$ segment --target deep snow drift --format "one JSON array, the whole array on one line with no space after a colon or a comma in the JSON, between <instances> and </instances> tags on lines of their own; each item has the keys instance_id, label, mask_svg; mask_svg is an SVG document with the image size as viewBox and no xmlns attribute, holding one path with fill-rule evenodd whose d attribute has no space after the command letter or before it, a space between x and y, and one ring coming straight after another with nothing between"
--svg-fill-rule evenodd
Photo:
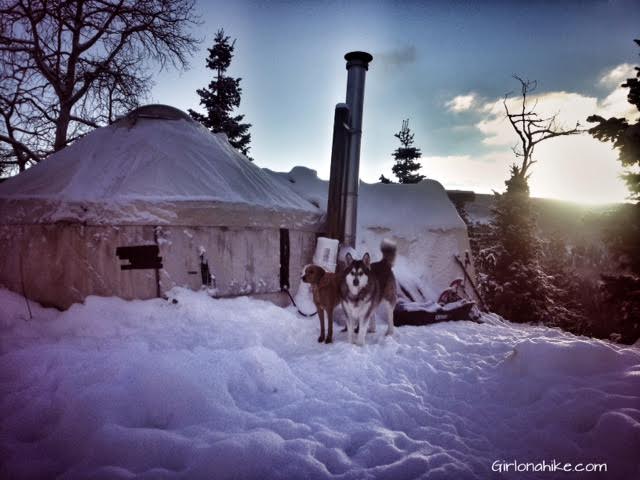
<instances>
[{"instance_id":1,"label":"deep snow drift","mask_svg":"<svg viewBox=\"0 0 640 480\"><path fill-rule=\"evenodd\" d=\"M163 300L133 301L93 297L63 313L32 306L35 318L28 321L23 297L0 289L0 478L124 479L139 478L223 479L228 478L390 478L472 479L496 477L490 467L495 460L526 462L607 462L608 474L540 473L519 478L640 478L640 351L544 328L517 326L497 320L481 325L468 322L443 323L427 327L399 327L394 338L383 337L383 327L361 348L345 343L345 333L338 333L335 345L317 344L317 319L302 318L271 304L246 298L214 300L202 293L175 289L176 304Z\"/></svg>"}]
</instances>

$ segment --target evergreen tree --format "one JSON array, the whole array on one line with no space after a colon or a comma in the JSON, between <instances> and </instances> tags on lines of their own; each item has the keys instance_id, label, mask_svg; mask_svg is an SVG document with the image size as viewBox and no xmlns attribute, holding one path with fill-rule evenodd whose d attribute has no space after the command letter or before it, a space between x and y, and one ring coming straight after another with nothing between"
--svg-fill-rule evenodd
<instances>
[{"instance_id":1,"label":"evergreen tree","mask_svg":"<svg viewBox=\"0 0 640 480\"><path fill-rule=\"evenodd\" d=\"M233 110L240 106L242 90L240 86L241 78L226 77L226 72L230 65L234 54L235 40L231 42L229 37L225 35L224 30L220 29L216 34L213 47L208 50L207 67L215 72L214 78L207 87L196 91L200 97L200 104L206 109L206 114L202 114L189 109L189 113L193 119L199 122L214 133L222 132L226 134L231 145L247 156L250 148L251 135L248 131L252 124L241 123L245 115L232 115Z\"/></svg>"},{"instance_id":2,"label":"evergreen tree","mask_svg":"<svg viewBox=\"0 0 640 480\"><path fill-rule=\"evenodd\" d=\"M512 165L510 178L505 182L507 188L504 194L496 194L489 231L482 240L492 246L480 250L478 259L480 284L488 307L512 321L523 322L540 322L565 328L576 326L577 317L567 306L567 292L560 271L554 276L545 272L542 263L542 245L537 235L537 226L530 199L528 181L534 163L533 152L539 143L560 136L580 134L579 124L570 129L560 126L557 121L557 114L546 118L540 117L535 110L537 102L531 103L530 94L536 89L537 83L515 76L521 87L521 101L517 108L509 107L507 94L503 102L507 118L520 139L520 144L513 149L516 157L521 159L518 165Z\"/></svg>"},{"instance_id":3,"label":"evergreen tree","mask_svg":"<svg viewBox=\"0 0 640 480\"><path fill-rule=\"evenodd\" d=\"M413 146L414 140L414 134L412 134L408 125L409 119L403 121L401 130L393 136L399 139L402 146L397 149L392 153L396 163L391 169L398 179L399 183L417 183L424 179L425 176L414 172L418 171L421 167L420 163L415 161L422 156L420 149Z\"/></svg>"},{"instance_id":4,"label":"evergreen tree","mask_svg":"<svg viewBox=\"0 0 640 480\"><path fill-rule=\"evenodd\" d=\"M519 168L514 164L511 169L511 178L505 182L507 188L505 193L496 195L489 235L492 246L481 251L479 261L482 272L480 283L485 302L491 310L510 320L518 322L541 322L549 319L549 310L550 290L548 280L539 263L540 243L536 235L535 221L531 209L527 178L521 176Z\"/></svg>"},{"instance_id":5,"label":"evergreen tree","mask_svg":"<svg viewBox=\"0 0 640 480\"><path fill-rule=\"evenodd\" d=\"M386 177L382 174L381 174L379 178L380 183L386 184L390 184L393 183L390 179Z\"/></svg>"},{"instance_id":6,"label":"evergreen tree","mask_svg":"<svg viewBox=\"0 0 640 480\"><path fill-rule=\"evenodd\" d=\"M584 280L579 277L573 265L571 252L564 240L556 234L552 234L542 245L542 256L541 261L544 272L549 278L551 289L550 296L554 304L554 317L550 323L576 334L593 334L588 324L588 313L584 304L582 290L585 286Z\"/></svg>"},{"instance_id":7,"label":"evergreen tree","mask_svg":"<svg viewBox=\"0 0 640 480\"><path fill-rule=\"evenodd\" d=\"M493 245L491 237L491 226L489 223L479 222L472 222L467 225L467 231L468 233L472 259L475 270L479 277L483 277L483 268L480 261L481 257L481 252Z\"/></svg>"},{"instance_id":8,"label":"evergreen tree","mask_svg":"<svg viewBox=\"0 0 640 480\"><path fill-rule=\"evenodd\" d=\"M597 115L591 115L586 121L599 124L590 129L589 133L596 138L604 142L611 141L618 151L620 163L627 168L627 172L623 175L633 200L640 201L640 173L638 169L640 165L640 116L634 124L630 124L625 118L613 118L605 119ZM620 86L630 88L627 98L629 103L633 105L640 111L640 67L635 67L637 73L635 78L628 79ZM640 40L636 38L635 43L640 47Z\"/></svg>"},{"instance_id":9,"label":"evergreen tree","mask_svg":"<svg viewBox=\"0 0 640 480\"><path fill-rule=\"evenodd\" d=\"M584 329L584 320L581 306L577 300L577 288L569 269L569 263L564 244L555 243L547 248L550 258L545 258L543 245L537 234L536 218L533 212L529 194L528 175L523 177L518 165L512 165L510 179L505 182L507 188L504 194L496 193L495 205L492 209L492 219L487 236L490 246L479 251L480 283L485 302L491 310L512 321L530 323L542 323L578 333L582 333ZM553 268L546 268L554 263Z\"/></svg>"},{"instance_id":10,"label":"evergreen tree","mask_svg":"<svg viewBox=\"0 0 640 480\"><path fill-rule=\"evenodd\" d=\"M637 202L619 209L612 217L611 227L608 232L608 244L611 250L619 258L619 265L625 272L624 274L610 275L602 275L603 290L609 304L616 308L620 322L618 326L620 338L624 343L632 343L640 337L640 274L640 174L637 170L640 166L640 117L636 122L631 124L624 118L612 118L606 119L593 114L586 121L599 124L590 129L589 133L603 142L611 141L618 152L618 159L627 170L623 176L630 192L630 198ZM626 100L640 111L640 67L635 67L637 77L628 79L621 86L630 89ZM640 40L636 39L635 43L640 47Z\"/></svg>"}]
</instances>

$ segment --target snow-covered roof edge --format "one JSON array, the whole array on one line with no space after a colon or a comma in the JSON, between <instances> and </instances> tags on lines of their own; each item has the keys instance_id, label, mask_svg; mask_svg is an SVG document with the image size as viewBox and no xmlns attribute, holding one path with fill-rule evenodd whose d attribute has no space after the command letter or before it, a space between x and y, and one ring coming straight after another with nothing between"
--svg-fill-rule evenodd
<instances>
[{"instance_id":1,"label":"snow-covered roof edge","mask_svg":"<svg viewBox=\"0 0 640 480\"><path fill-rule=\"evenodd\" d=\"M370 184L360 180L358 203L358 228L374 228L378 227L404 229L409 225L414 225L422 229L466 229L466 225L459 215L441 183L432 179L426 179L416 184L384 184L380 183ZM305 167L297 166L288 172L277 172L267 169L263 169L284 185L288 186L315 205L326 211L328 188L328 181L319 178L316 171Z\"/></svg>"},{"instance_id":2,"label":"snow-covered roof edge","mask_svg":"<svg viewBox=\"0 0 640 480\"><path fill-rule=\"evenodd\" d=\"M282 185L232 147L224 135L213 134L198 123L183 118L161 119L139 116L134 119L126 118L110 126L97 129L68 147L23 173L0 184L0 223L47 223L61 217L69 221L120 223L146 223L147 216L139 207L143 204L155 211L182 204L186 208L214 208L221 212L227 204L229 211L289 215L297 214L306 218L315 217L314 224L322 217L323 212L287 185ZM107 214L112 218L100 218L86 210ZM16 208L23 205L31 208ZM164 216L164 222L171 216Z\"/></svg>"}]
</instances>

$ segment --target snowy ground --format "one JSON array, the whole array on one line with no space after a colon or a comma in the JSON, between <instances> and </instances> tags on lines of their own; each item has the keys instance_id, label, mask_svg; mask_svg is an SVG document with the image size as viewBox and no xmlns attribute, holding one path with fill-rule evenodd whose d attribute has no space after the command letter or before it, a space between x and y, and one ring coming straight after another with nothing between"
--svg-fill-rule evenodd
<instances>
[{"instance_id":1,"label":"snowy ground","mask_svg":"<svg viewBox=\"0 0 640 480\"><path fill-rule=\"evenodd\" d=\"M523 327L500 322L479 325L469 322L443 323L428 327L400 327L393 338L383 338L384 327L362 348L346 344L344 333L338 333L335 345L319 345L317 320L302 318L271 304L249 299L213 300L200 293L175 290L176 305L163 300L129 301L92 297L62 313L33 306L35 319L28 321L23 298L0 289L0 478L100 479L149 478L213 479L314 478L462 479L500 477L490 469L494 461L607 463L607 475L567 473L511 474L506 478L640 478L640 350L573 336L545 328Z\"/></svg>"}]
</instances>

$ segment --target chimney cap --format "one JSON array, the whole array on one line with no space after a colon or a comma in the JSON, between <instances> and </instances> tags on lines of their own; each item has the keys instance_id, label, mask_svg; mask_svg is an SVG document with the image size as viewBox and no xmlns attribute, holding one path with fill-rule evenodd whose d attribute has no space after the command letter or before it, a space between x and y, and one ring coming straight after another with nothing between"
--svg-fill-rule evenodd
<instances>
[{"instance_id":1,"label":"chimney cap","mask_svg":"<svg viewBox=\"0 0 640 480\"><path fill-rule=\"evenodd\" d=\"M366 69L368 69L368 64L373 60L373 56L367 52L359 51L354 51L346 53L344 57L347 62L346 68L348 69L352 66L362 66Z\"/></svg>"}]
</instances>

